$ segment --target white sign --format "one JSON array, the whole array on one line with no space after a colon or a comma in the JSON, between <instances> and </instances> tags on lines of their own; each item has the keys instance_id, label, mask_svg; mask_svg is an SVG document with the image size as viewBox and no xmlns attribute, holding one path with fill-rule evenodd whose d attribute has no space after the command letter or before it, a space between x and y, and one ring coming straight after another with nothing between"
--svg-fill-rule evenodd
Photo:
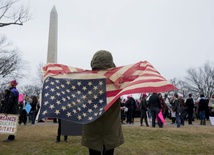
<instances>
[{"instance_id":1,"label":"white sign","mask_svg":"<svg viewBox=\"0 0 214 155\"><path fill-rule=\"evenodd\" d=\"M214 126L214 117L209 117L211 124L212 125Z\"/></svg>"},{"instance_id":2,"label":"white sign","mask_svg":"<svg viewBox=\"0 0 214 155\"><path fill-rule=\"evenodd\" d=\"M16 133L17 129L18 119L18 115L8 114L7 113L7 117L5 114L0 113L0 133L3 134L7 134L14 135Z\"/></svg>"}]
</instances>

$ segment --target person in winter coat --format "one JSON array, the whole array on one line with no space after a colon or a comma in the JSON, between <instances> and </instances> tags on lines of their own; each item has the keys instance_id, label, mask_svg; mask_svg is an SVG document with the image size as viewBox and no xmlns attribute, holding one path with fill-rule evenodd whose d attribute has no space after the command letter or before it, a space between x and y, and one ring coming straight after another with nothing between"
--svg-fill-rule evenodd
<instances>
[{"instance_id":1,"label":"person in winter coat","mask_svg":"<svg viewBox=\"0 0 214 155\"><path fill-rule=\"evenodd\" d=\"M158 97L157 93L154 93L150 96L149 101L149 106L151 111L152 119L152 127L155 127L156 123L155 125L156 117L158 121L158 125L161 129L163 126L163 124L158 116L158 115L161 110L161 102L159 96Z\"/></svg>"},{"instance_id":2,"label":"person in winter coat","mask_svg":"<svg viewBox=\"0 0 214 155\"><path fill-rule=\"evenodd\" d=\"M140 121L141 126L143 126L143 118L145 122L147 127L149 126L147 118L147 105L146 96L148 95L144 94L143 93L142 98L140 104L140 110L141 114Z\"/></svg>"},{"instance_id":3,"label":"person in winter coat","mask_svg":"<svg viewBox=\"0 0 214 155\"><path fill-rule=\"evenodd\" d=\"M128 96L127 95L127 100L125 104L125 105L128 109L127 114L127 123L129 124L133 123L133 115L135 100L132 98L134 97Z\"/></svg>"},{"instance_id":4,"label":"person in winter coat","mask_svg":"<svg viewBox=\"0 0 214 155\"><path fill-rule=\"evenodd\" d=\"M179 95L178 100L180 104L181 111L181 115L180 120L181 118L181 125L184 125L185 121L185 103L183 97L184 96L180 96Z\"/></svg>"},{"instance_id":5,"label":"person in winter coat","mask_svg":"<svg viewBox=\"0 0 214 155\"><path fill-rule=\"evenodd\" d=\"M188 116L188 124L191 125L192 125L193 116L194 102L193 97L192 99L192 95L190 92L189 96L188 100L187 98L185 105L186 103L186 108Z\"/></svg>"},{"instance_id":6,"label":"person in winter coat","mask_svg":"<svg viewBox=\"0 0 214 155\"><path fill-rule=\"evenodd\" d=\"M82 128L82 145L86 146L89 150L89 154L92 155L113 155L114 153L114 148L119 146L124 143L124 142L121 123L120 106L120 99L118 99L101 117L94 121L88 124L83 125ZM116 66L113 62L113 58L110 52L104 50L100 50L95 53L92 58L91 63L92 70L105 70L111 68Z\"/></svg>"},{"instance_id":7,"label":"person in winter coat","mask_svg":"<svg viewBox=\"0 0 214 155\"><path fill-rule=\"evenodd\" d=\"M15 81L17 80L12 80L14 81L11 81L9 85L9 89L6 90L5 93L4 103L2 109L2 113L6 114L4 115L11 114L17 114L19 113L18 108L18 101L19 93L17 89L16 90L16 85L19 84ZM7 139L2 142L10 142L15 140L15 135L9 135Z\"/></svg>"},{"instance_id":8,"label":"person in winter coat","mask_svg":"<svg viewBox=\"0 0 214 155\"><path fill-rule=\"evenodd\" d=\"M175 113L176 119L177 128L181 127L180 126L181 120L180 122L180 117L181 113L180 104L178 99L178 95L176 92L173 97L173 107L172 108Z\"/></svg>"},{"instance_id":9,"label":"person in winter coat","mask_svg":"<svg viewBox=\"0 0 214 155\"><path fill-rule=\"evenodd\" d=\"M206 121L205 112L207 108L206 98L205 98L203 94L202 95L201 93L199 102L198 107L198 113L200 117L200 122L201 120L200 125L206 125Z\"/></svg>"},{"instance_id":10,"label":"person in winter coat","mask_svg":"<svg viewBox=\"0 0 214 155\"><path fill-rule=\"evenodd\" d=\"M163 115L165 112L165 102L161 93L158 93L158 95L160 99L161 105L161 109Z\"/></svg>"},{"instance_id":11,"label":"person in winter coat","mask_svg":"<svg viewBox=\"0 0 214 155\"><path fill-rule=\"evenodd\" d=\"M36 96L32 96L32 102L30 103L31 107L30 116L31 114L31 124L34 125L35 123L36 113L36 109L37 111L36 107L38 103L38 98Z\"/></svg>"},{"instance_id":12,"label":"person in winter coat","mask_svg":"<svg viewBox=\"0 0 214 155\"><path fill-rule=\"evenodd\" d=\"M20 113L19 118L19 122L18 122L20 126L23 122L24 125L27 125L27 113L25 109L24 108L27 102L26 103L26 99L29 98L25 95L24 94L23 101L22 100L19 104L19 115Z\"/></svg>"}]
</instances>

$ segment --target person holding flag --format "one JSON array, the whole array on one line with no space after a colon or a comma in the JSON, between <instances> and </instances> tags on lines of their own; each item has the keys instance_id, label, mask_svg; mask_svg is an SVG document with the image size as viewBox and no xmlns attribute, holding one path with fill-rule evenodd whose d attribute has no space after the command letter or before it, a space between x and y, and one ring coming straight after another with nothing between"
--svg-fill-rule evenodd
<instances>
[{"instance_id":1,"label":"person holding flag","mask_svg":"<svg viewBox=\"0 0 214 155\"><path fill-rule=\"evenodd\" d=\"M113 155L114 153L114 148L120 145L124 142L121 124L120 106L120 102L119 97L118 99L101 117L94 121L88 124L83 125L82 130L82 145L83 145L89 148L89 154L92 155ZM105 70L111 68L116 66L113 62L113 58L110 52L104 50L100 50L95 53L91 61L91 64L92 70Z\"/></svg>"},{"instance_id":2,"label":"person holding flag","mask_svg":"<svg viewBox=\"0 0 214 155\"><path fill-rule=\"evenodd\" d=\"M114 148L120 145L124 142L121 126L120 107L120 102L119 98L124 95L142 92L164 92L175 89L177 88L167 81L160 74L151 64L146 61L141 61L134 64L123 66L115 67L111 53L107 51L102 50L95 53L92 59L91 64L92 70L86 70L79 68L71 67L61 64L48 64L43 67L44 79L41 97L41 108L38 120L46 118L58 118L78 123L83 125L82 145L83 145L89 148L89 153L94 155L99 154L114 154ZM148 72L153 75L152 81L150 76L148 76ZM152 86L148 85L152 82Z\"/></svg>"}]
</instances>

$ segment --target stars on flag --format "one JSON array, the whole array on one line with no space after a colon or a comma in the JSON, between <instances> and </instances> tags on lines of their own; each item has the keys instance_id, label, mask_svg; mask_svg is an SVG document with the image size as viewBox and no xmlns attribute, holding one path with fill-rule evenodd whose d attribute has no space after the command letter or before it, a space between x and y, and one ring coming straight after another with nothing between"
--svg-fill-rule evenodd
<instances>
[{"instance_id":1,"label":"stars on flag","mask_svg":"<svg viewBox=\"0 0 214 155\"><path fill-rule=\"evenodd\" d=\"M106 105L106 78L100 79L92 79L88 80L82 79L74 80L76 79L62 79L58 78L48 77L44 82L42 94L42 102L41 113L41 117L48 117L52 118L56 117L69 120L78 121L83 123L90 122L98 117L104 113L104 108Z\"/></svg>"}]
</instances>

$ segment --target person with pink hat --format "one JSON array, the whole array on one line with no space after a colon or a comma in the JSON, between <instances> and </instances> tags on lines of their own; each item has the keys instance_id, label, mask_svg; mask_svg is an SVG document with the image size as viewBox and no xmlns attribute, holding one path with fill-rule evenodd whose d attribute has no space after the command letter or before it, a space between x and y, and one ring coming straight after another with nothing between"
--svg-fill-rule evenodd
<instances>
[{"instance_id":1,"label":"person with pink hat","mask_svg":"<svg viewBox=\"0 0 214 155\"><path fill-rule=\"evenodd\" d=\"M16 88L17 84L18 84L16 80L13 80L9 82L9 90L8 88L5 94L5 97L3 102L4 102L2 110L2 113L6 114L4 115L11 114L18 114L18 101L19 93L17 89ZM7 139L2 142L10 142L15 140L15 136L13 135L9 135Z\"/></svg>"}]
</instances>

